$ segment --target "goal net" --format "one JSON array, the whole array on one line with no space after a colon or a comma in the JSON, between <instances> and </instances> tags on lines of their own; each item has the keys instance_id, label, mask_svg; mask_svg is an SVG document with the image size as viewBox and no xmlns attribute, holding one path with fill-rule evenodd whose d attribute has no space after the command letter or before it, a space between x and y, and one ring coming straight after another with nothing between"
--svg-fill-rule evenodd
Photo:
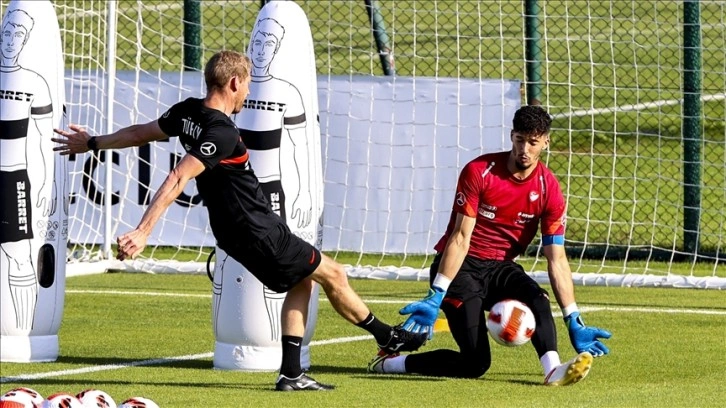
<instances>
[{"instance_id":1,"label":"goal net","mask_svg":"<svg viewBox=\"0 0 726 408\"><path fill-rule=\"evenodd\" d=\"M459 168L482 152L508 149L511 114L519 105L537 99L553 116L552 144L544 160L559 178L568 202L566 245L577 284L725 287L726 275L726 1L620 0L590 2L513 0L402 1L299 1L310 21L317 61L325 191L323 251L349 266L349 276L388 279L427 279L434 244L446 228ZM154 120L177 100L204 93L201 64L220 48L245 52L261 1L55 1L65 51L68 122L85 125L92 134L103 134L130 124ZM205 272L215 242L206 223L206 212L192 182L155 228L143 257L122 263L113 260L114 237L135 227L147 203L183 152L175 138L140 148L72 157L72 217L70 221L69 274L114 269L156 272ZM537 239L520 260L536 278L546 281L546 263Z\"/></svg>"}]
</instances>

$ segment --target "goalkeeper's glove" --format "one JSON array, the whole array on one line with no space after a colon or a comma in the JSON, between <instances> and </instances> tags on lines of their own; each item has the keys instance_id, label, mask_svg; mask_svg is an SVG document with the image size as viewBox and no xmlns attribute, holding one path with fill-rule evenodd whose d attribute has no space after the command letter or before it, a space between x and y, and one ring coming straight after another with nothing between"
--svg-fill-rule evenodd
<instances>
[{"instance_id":1,"label":"goalkeeper's glove","mask_svg":"<svg viewBox=\"0 0 726 408\"><path fill-rule=\"evenodd\" d=\"M415 333L428 333L430 340L433 336L433 326L438 316L439 309L444 297L446 291L436 286L432 286L429 290L427 296L421 300L408 304L398 312L403 315L411 314L404 323L402 327L406 330Z\"/></svg>"},{"instance_id":2,"label":"goalkeeper's glove","mask_svg":"<svg viewBox=\"0 0 726 408\"><path fill-rule=\"evenodd\" d=\"M584 352L588 352L595 357L603 356L609 353L609 349L597 338L601 338L608 339L613 335L606 330L595 327L586 327L578 311L575 311L564 318L569 334L571 342L575 350L579 353Z\"/></svg>"}]
</instances>

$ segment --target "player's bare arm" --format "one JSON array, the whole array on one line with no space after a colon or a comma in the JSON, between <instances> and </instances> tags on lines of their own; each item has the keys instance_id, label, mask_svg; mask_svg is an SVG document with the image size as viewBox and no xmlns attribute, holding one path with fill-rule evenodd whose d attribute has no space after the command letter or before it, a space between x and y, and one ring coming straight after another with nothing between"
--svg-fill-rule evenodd
<instances>
[{"instance_id":1,"label":"player's bare arm","mask_svg":"<svg viewBox=\"0 0 726 408\"><path fill-rule=\"evenodd\" d=\"M567 258L564 245L552 244L543 247L544 254L547 260L548 268L548 274L551 285L557 301L560 307L563 308L575 302L574 290L569 262Z\"/></svg>"},{"instance_id":2,"label":"player's bare arm","mask_svg":"<svg viewBox=\"0 0 726 408\"><path fill-rule=\"evenodd\" d=\"M141 146L153 141L163 139L168 137L160 128L156 120L148 123L129 126L108 135L97 136L94 140L96 150L108 149L117 149L135 146ZM52 141L61 144L53 149L62 155L77 154L88 152L91 148L88 141L93 137L82 126L75 124L70 124L68 128L72 131L67 131L59 129L54 129L54 132L62 137L53 138Z\"/></svg>"},{"instance_id":3,"label":"player's bare arm","mask_svg":"<svg viewBox=\"0 0 726 408\"><path fill-rule=\"evenodd\" d=\"M146 245L147 240L154 226L161 216L181 193L189 180L203 172L205 168L203 163L194 156L187 154L169 174L153 197L136 229L120 236L117 239L118 248L117 253L117 259L122 260L129 258L133 258L142 252Z\"/></svg>"},{"instance_id":4,"label":"player's bare arm","mask_svg":"<svg viewBox=\"0 0 726 408\"><path fill-rule=\"evenodd\" d=\"M548 275L554 292L563 314L573 348L579 353L586 352L597 358L609 353L609 348L599 339L607 339L612 336L609 331L593 326L586 326L575 303L574 288L569 265L563 245L555 244L544 245L544 254L548 262Z\"/></svg>"},{"instance_id":5,"label":"player's bare arm","mask_svg":"<svg viewBox=\"0 0 726 408\"><path fill-rule=\"evenodd\" d=\"M440 266L426 297L420 301L414 302L406 306L399 311L400 314L411 314L403 324L403 329L416 333L428 333L430 339L433 335L433 325L438 315L442 301L452 281L459 271L469 250L473 230L477 219L458 213L456 219L454 227L443 252Z\"/></svg>"},{"instance_id":6,"label":"player's bare arm","mask_svg":"<svg viewBox=\"0 0 726 408\"><path fill-rule=\"evenodd\" d=\"M439 275L443 275L451 281L455 278L469 250L472 233L476 224L476 218L467 216L459 213L456 218L455 224L442 255L441 263L438 272Z\"/></svg>"}]
</instances>

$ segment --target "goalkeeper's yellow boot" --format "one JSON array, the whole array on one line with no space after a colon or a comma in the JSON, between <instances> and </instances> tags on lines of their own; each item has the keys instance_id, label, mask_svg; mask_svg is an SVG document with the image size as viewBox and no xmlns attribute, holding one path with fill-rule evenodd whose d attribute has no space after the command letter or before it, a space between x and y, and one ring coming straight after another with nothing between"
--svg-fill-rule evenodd
<instances>
[{"instance_id":1,"label":"goalkeeper's yellow boot","mask_svg":"<svg viewBox=\"0 0 726 408\"><path fill-rule=\"evenodd\" d=\"M588 352L582 352L571 360L552 369L547 375L543 384L550 386L561 386L570 385L578 382L584 378L589 373L593 360L593 356Z\"/></svg>"}]
</instances>

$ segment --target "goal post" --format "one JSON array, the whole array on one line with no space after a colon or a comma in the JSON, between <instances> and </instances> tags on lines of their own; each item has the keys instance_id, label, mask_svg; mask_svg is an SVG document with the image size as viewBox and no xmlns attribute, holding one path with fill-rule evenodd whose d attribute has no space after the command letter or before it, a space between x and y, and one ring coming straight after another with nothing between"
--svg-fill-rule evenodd
<instances>
[{"instance_id":1,"label":"goal post","mask_svg":"<svg viewBox=\"0 0 726 408\"><path fill-rule=\"evenodd\" d=\"M433 248L445 228L458 172L467 161L489 149L508 149L507 115L536 92L536 98L553 116L552 144L544 160L559 178L568 203L566 245L577 284L713 287L726 288L726 143L724 129L726 114L726 1L610 0L595 2L551 2L527 0L377 1L299 2L311 23L317 61L325 191L323 251L350 265L350 276L392 279L426 279ZM66 54L69 122L83 124L95 135L130 124L154 120L178 99L203 94L204 84L194 59L203 62L219 49L245 50L261 2L135 1L54 1ZM107 256L117 235L135 227L147 201L183 152L174 138L136 149L73 156L69 274L115 269L155 272L204 272L214 243L203 206L192 182L156 227L143 258L120 263ZM387 45L395 60L395 76L382 75L381 50L371 25L373 5L380 23L385 23ZM539 240L535 240L522 259L537 280L545 268ZM195 25L198 45L185 42L185 21ZM695 167L702 177L684 172ZM8 1L0 0L0 12Z\"/></svg>"}]
</instances>

